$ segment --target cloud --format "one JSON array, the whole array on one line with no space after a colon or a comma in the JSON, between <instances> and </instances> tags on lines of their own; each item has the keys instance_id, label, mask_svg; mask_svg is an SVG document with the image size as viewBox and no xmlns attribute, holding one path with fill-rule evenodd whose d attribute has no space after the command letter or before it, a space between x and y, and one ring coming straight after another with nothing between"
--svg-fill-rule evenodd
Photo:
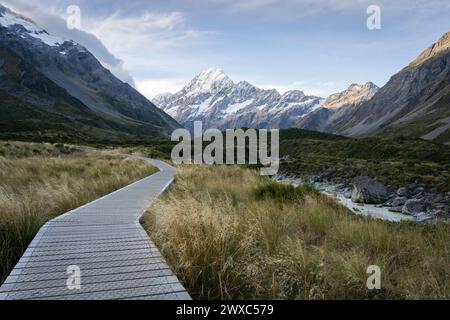
<instances>
[{"instance_id":1,"label":"cloud","mask_svg":"<svg viewBox=\"0 0 450 320\"><path fill-rule=\"evenodd\" d=\"M40 26L46 30L51 34L66 39L73 40L87 48L102 64L121 80L135 86L134 81L128 71L124 69L124 62L120 59L116 58L95 35L85 31L76 29L68 29L67 27L66 20L56 15L47 13L32 5L25 1L20 0L10 1L6 0L5 4L13 10L31 19Z\"/></svg>"},{"instance_id":2,"label":"cloud","mask_svg":"<svg viewBox=\"0 0 450 320\"><path fill-rule=\"evenodd\" d=\"M85 19L83 24L85 28L104 41L108 48L114 52L122 53L126 53L133 50L142 50L142 45L147 43L149 52L160 51L168 48L179 47L183 46L187 42L197 40L205 36L215 35L217 33L206 31L202 31L189 28L186 24L183 13L176 11L170 12L146 11L138 15L125 15L120 10L101 20L95 19ZM133 51L134 55L140 53Z\"/></svg>"},{"instance_id":3,"label":"cloud","mask_svg":"<svg viewBox=\"0 0 450 320\"><path fill-rule=\"evenodd\" d=\"M189 79L179 78L160 78L158 79L147 79L140 81L136 81L137 85L137 89L146 97L151 100L155 95L162 93L174 93L180 90L188 83Z\"/></svg>"},{"instance_id":4,"label":"cloud","mask_svg":"<svg viewBox=\"0 0 450 320\"><path fill-rule=\"evenodd\" d=\"M178 72L183 73L184 69L199 63L198 56L184 53L190 48L198 44L202 44L217 36L217 32L193 29L189 26L183 13L178 11L171 11L167 12L147 10L136 14L126 14L119 10L102 19L84 18L82 26L101 39L109 50L126 61L124 67L128 70L132 70L137 81L137 89L148 98L162 92L179 90L185 83L185 79L181 85Z\"/></svg>"}]
</instances>

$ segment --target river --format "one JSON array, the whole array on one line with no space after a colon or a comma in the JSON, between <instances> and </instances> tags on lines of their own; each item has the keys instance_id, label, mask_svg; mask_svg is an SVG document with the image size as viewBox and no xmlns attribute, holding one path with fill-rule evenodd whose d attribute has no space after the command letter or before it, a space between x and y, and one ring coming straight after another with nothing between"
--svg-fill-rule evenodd
<instances>
[{"instance_id":1,"label":"river","mask_svg":"<svg viewBox=\"0 0 450 320\"><path fill-rule=\"evenodd\" d=\"M347 191L345 192L340 189L339 185L335 185L330 183L319 183L317 182L312 185L319 191L328 196L333 198L338 203L345 206L354 213L358 215L368 216L384 220L395 222L405 221L422 222L432 220L433 217L425 213L414 216L389 211L389 207L385 207L371 204L366 204L356 203L351 200ZM272 179L280 183L289 183L296 187L302 184L306 183L303 179L281 175L275 175Z\"/></svg>"}]
</instances>

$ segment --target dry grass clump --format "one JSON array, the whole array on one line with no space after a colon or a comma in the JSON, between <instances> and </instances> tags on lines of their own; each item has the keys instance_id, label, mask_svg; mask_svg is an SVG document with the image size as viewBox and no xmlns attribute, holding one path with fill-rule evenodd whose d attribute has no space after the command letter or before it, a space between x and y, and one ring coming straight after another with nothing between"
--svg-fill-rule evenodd
<instances>
[{"instance_id":1,"label":"dry grass clump","mask_svg":"<svg viewBox=\"0 0 450 320\"><path fill-rule=\"evenodd\" d=\"M159 199L145 216L143 222L152 238L193 297L205 299L405 299L450 298L450 225L419 225L411 223L392 223L353 215L330 199L306 187L300 190L278 185L250 170L234 167L216 166L212 167L196 166L181 167L172 189ZM366 288L367 277L366 270L369 265L378 265L381 269L382 289L371 291Z\"/></svg>"},{"instance_id":2,"label":"dry grass clump","mask_svg":"<svg viewBox=\"0 0 450 320\"><path fill-rule=\"evenodd\" d=\"M73 150L66 146L46 144L33 144L8 142L0 144L0 150L7 150L7 157L0 156L0 283L5 279L28 245L41 226L50 219L146 176L156 171L155 168L141 161L132 159L95 153L74 152L67 152L61 153L61 149L68 150Z\"/></svg>"}]
</instances>

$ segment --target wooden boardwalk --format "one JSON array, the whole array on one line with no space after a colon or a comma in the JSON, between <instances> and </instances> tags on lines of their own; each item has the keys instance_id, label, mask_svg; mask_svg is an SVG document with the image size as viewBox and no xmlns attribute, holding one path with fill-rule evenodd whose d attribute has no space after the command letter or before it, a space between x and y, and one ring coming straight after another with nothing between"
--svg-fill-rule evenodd
<instances>
[{"instance_id":1,"label":"wooden boardwalk","mask_svg":"<svg viewBox=\"0 0 450 320\"><path fill-rule=\"evenodd\" d=\"M146 178L51 220L42 227L0 289L0 300L34 299L54 300L65 299L73 300L136 299L190 299L190 297L166 263L157 249L139 223L139 219L151 203L172 183L175 169L163 162L134 156L158 167L160 171ZM71 289L67 286L69 265L79 267L81 284L80 289Z\"/></svg>"}]
</instances>

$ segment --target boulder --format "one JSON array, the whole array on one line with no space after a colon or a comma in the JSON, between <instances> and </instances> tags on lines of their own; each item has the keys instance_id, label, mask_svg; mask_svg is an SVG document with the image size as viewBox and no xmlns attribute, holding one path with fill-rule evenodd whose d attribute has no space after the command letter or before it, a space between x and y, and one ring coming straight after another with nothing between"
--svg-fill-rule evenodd
<instances>
[{"instance_id":1,"label":"boulder","mask_svg":"<svg viewBox=\"0 0 450 320\"><path fill-rule=\"evenodd\" d=\"M415 194L417 195L424 194L422 193L426 190L422 187L417 187L414 191Z\"/></svg>"},{"instance_id":2,"label":"boulder","mask_svg":"<svg viewBox=\"0 0 450 320\"><path fill-rule=\"evenodd\" d=\"M349 189L343 192L343 196L347 199L350 199L352 195L352 191Z\"/></svg>"},{"instance_id":3,"label":"boulder","mask_svg":"<svg viewBox=\"0 0 450 320\"><path fill-rule=\"evenodd\" d=\"M445 201L445 199L443 195L439 194L434 194L430 196L430 201L434 204L438 204L444 201Z\"/></svg>"},{"instance_id":4,"label":"boulder","mask_svg":"<svg viewBox=\"0 0 450 320\"><path fill-rule=\"evenodd\" d=\"M388 190L384 185L377 181L369 177L365 176L360 176L353 179L353 189L351 198L353 202L357 203L378 204L382 204L388 200Z\"/></svg>"},{"instance_id":5,"label":"boulder","mask_svg":"<svg viewBox=\"0 0 450 320\"><path fill-rule=\"evenodd\" d=\"M441 209L438 209L434 210L434 213L437 217L442 218L450 218L450 214L449 214L448 210Z\"/></svg>"},{"instance_id":6,"label":"boulder","mask_svg":"<svg viewBox=\"0 0 450 320\"><path fill-rule=\"evenodd\" d=\"M402 187L401 189L400 187L397 191L397 195L400 197L407 197L408 195L408 190L406 188Z\"/></svg>"},{"instance_id":7,"label":"boulder","mask_svg":"<svg viewBox=\"0 0 450 320\"><path fill-rule=\"evenodd\" d=\"M393 200L392 205L394 207L403 207L406 202L408 199L405 197L397 197Z\"/></svg>"},{"instance_id":8,"label":"boulder","mask_svg":"<svg viewBox=\"0 0 450 320\"><path fill-rule=\"evenodd\" d=\"M403 209L403 206L400 206L396 207L391 207L390 206L389 211L394 212L401 213Z\"/></svg>"},{"instance_id":9,"label":"boulder","mask_svg":"<svg viewBox=\"0 0 450 320\"><path fill-rule=\"evenodd\" d=\"M426 210L424 201L421 199L410 199L406 201L404 206L403 207L402 212L405 214L412 215L416 215L425 211Z\"/></svg>"}]
</instances>

